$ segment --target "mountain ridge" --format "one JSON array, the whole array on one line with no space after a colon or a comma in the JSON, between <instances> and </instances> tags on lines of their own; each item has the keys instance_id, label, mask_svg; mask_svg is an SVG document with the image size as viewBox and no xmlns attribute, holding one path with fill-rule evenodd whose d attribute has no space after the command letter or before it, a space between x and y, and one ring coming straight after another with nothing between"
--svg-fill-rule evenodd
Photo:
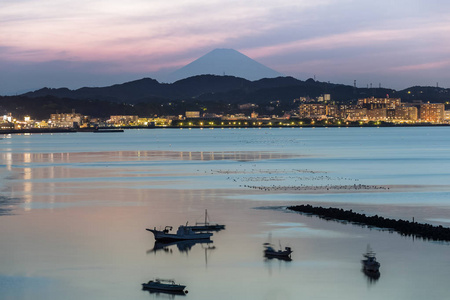
<instances>
[{"instance_id":1,"label":"mountain ridge","mask_svg":"<svg viewBox=\"0 0 450 300\"><path fill-rule=\"evenodd\" d=\"M171 84L162 83L150 78L145 78L120 84L116 84L108 87L84 88L73 90L66 88L53 89L45 88L32 92L16 96L0 96L0 113L6 114L10 113L22 117L27 115L40 119L48 118L49 114L61 112L68 113L75 109L82 114L97 117L107 117L111 115L137 115L144 116L181 115L190 110L200 110L218 114L228 114L241 113L240 104L252 103L251 109L262 115L283 115L286 111L298 110L300 102L293 101L302 97L309 97L313 99L324 94L331 94L331 101L336 101L340 104L354 104L356 99L374 96L385 98L387 93L392 98L401 98L403 103L419 99L424 101L449 103L450 95L450 89L416 86L400 91L382 88L355 88L349 85L321 82L310 79L304 81L289 77L283 77L264 79L253 81L231 76L200 75L181 80Z\"/></svg>"},{"instance_id":2,"label":"mountain ridge","mask_svg":"<svg viewBox=\"0 0 450 300\"><path fill-rule=\"evenodd\" d=\"M330 94L333 100L344 101L372 96L379 97L386 97L387 93L392 98L401 98L405 101L417 100L447 102L450 98L450 89L431 87L414 86L400 91L387 88L355 88L349 85L321 82L310 79L304 81L291 77L265 78L253 81L233 76L198 75L170 83L161 83L154 79L145 78L105 87L84 87L74 90L66 88L44 88L20 95L32 98L50 96L60 98L102 100L116 102L135 103L149 101L153 99L180 100L198 99L215 100L220 93L222 99L226 99L228 94L230 100L255 101L272 99L273 100L291 100L301 97L316 97L322 94ZM234 98L236 91L240 91L242 96L238 99Z\"/></svg>"}]
</instances>

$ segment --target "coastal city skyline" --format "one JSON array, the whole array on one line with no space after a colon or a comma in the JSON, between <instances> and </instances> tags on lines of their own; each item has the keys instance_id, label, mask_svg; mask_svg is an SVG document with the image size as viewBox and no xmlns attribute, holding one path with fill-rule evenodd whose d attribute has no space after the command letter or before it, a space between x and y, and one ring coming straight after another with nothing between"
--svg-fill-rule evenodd
<instances>
[{"instance_id":1,"label":"coastal city skyline","mask_svg":"<svg viewBox=\"0 0 450 300\"><path fill-rule=\"evenodd\" d=\"M445 110L445 103L425 103L421 101L415 101L411 103L402 103L401 98L361 98L354 104L337 104L331 100L331 94L324 94L314 99L303 97L294 100L296 108L285 112L281 115L261 115L255 111L259 106L254 103L239 104L233 113L215 113L197 110L187 110L181 115L156 115L150 116L134 114L111 115L106 118L87 115L77 112L73 108L71 113L53 113L46 119L40 120L32 118L28 115L21 118L9 113L0 120L0 133L30 133L66 130L71 131L97 131L101 129L109 130L115 127L132 129L143 128L193 128L288 127L300 127L383 126L413 126L448 125L450 121L450 110ZM280 103L273 103L275 106Z\"/></svg>"},{"instance_id":2,"label":"coastal city skyline","mask_svg":"<svg viewBox=\"0 0 450 300\"><path fill-rule=\"evenodd\" d=\"M406 88L415 85L449 87L450 76L446 70L450 64L447 54L450 46L444 37L450 27L450 21L445 12L450 4L444 1L425 2L389 1L368 2L340 1L317 1L313 4L305 1L293 3L287 1L265 2L226 3L197 1L164 3L134 0L128 3L93 1L70 2L46 0L41 2L7 0L0 4L0 17L2 24L0 35L0 95L11 95L46 87L66 87L74 89L86 86L104 86L147 77L163 81L165 76L216 48L232 48L285 75L304 80L315 77L320 81L351 85L356 81L361 88L369 84L396 89Z\"/></svg>"}]
</instances>

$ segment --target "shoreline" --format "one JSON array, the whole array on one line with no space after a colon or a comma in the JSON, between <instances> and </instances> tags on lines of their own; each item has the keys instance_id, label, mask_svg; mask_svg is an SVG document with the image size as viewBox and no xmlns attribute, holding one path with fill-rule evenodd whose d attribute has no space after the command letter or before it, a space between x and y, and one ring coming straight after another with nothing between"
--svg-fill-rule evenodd
<instances>
[{"instance_id":1,"label":"shoreline","mask_svg":"<svg viewBox=\"0 0 450 300\"><path fill-rule=\"evenodd\" d=\"M405 128L414 127L448 127L450 124L433 124L429 123L417 124L395 124L390 123L386 124L381 124L377 125L367 124L357 124L339 125L329 124L325 125L319 124L308 124L298 125L294 124L272 125L263 124L261 125L253 125L249 124L245 125L185 125L149 126L127 126L105 127L73 128L40 128L18 129L4 129L0 130L0 134L17 134L50 133L65 133L88 132L124 132L125 130L138 129L214 129L241 128L239 129L258 128L334 128L377 128L381 127L388 128L393 127L397 128L401 127Z\"/></svg>"}]
</instances>

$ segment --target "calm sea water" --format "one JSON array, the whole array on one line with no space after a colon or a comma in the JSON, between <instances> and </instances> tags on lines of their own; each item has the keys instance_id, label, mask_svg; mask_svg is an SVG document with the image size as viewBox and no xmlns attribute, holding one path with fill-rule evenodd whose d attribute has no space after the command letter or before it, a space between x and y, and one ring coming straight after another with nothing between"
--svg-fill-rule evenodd
<instances>
[{"instance_id":1,"label":"calm sea water","mask_svg":"<svg viewBox=\"0 0 450 300\"><path fill-rule=\"evenodd\" d=\"M450 226L450 128L442 127L419 128L195 129L128 130L123 133L83 133L3 136L0 142L0 299L163 299L167 298L218 299L447 299L450 258L450 244L425 241L383 231L288 212L282 207L303 203L341 207L367 213ZM156 245L148 227L174 226L203 220L206 208L213 222L226 224L226 230L214 233L211 243ZM170 278L186 285L189 293L185 296L151 293L141 290L141 283L158 278ZM366 276L361 270L361 259L368 243L373 248L381 265L381 277L376 280ZM292 261L263 258L263 243L270 239L274 244L293 247Z\"/></svg>"}]
</instances>

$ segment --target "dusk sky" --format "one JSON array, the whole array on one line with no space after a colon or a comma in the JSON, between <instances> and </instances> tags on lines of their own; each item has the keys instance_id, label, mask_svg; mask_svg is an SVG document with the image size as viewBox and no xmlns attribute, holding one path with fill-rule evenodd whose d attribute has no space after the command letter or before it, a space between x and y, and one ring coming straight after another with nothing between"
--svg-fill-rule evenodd
<instances>
[{"instance_id":1,"label":"dusk sky","mask_svg":"<svg viewBox=\"0 0 450 300\"><path fill-rule=\"evenodd\" d=\"M317 80L352 85L355 79L359 87L372 85L400 89L416 85L450 87L450 0L380 0L376 1L356 0L280 0L276 1L172 0L168 1L140 0L119 1L115 0L1 0L0 5L0 95L9 95L46 87L67 87L73 89L85 86L104 86L149 77L163 81L164 75L189 63L216 48L232 48L281 73L303 80L316 76Z\"/></svg>"}]
</instances>

